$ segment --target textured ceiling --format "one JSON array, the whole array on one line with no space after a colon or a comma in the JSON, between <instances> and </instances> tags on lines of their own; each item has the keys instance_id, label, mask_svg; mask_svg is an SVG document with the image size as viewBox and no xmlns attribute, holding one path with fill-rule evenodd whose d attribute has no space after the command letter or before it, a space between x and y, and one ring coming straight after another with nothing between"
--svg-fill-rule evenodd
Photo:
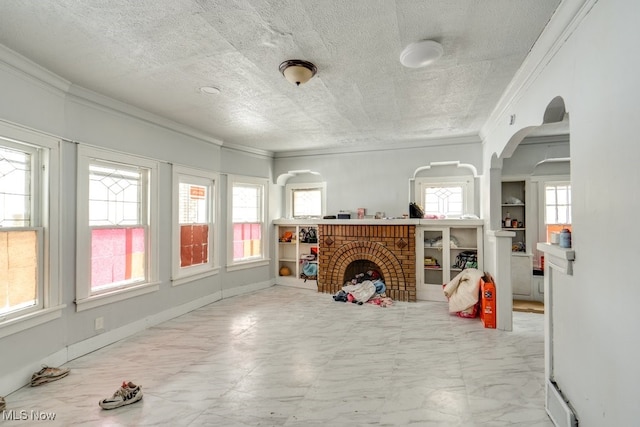
<instances>
[{"instance_id":1,"label":"textured ceiling","mask_svg":"<svg viewBox=\"0 0 640 427\"><path fill-rule=\"evenodd\" d=\"M388 146L437 138L476 135L561 0L235 0L68 0L46 1L0 0L0 43L73 83L191 127L230 144L272 151L300 150L384 144ZM428 67L417 69L403 68L398 57L407 44L424 39L435 39L445 47L442 59ZM299 88L287 82L277 68L285 59L305 59L317 64L318 75ZM204 95L198 89L203 86L217 86L222 92L217 95Z\"/></svg>"}]
</instances>

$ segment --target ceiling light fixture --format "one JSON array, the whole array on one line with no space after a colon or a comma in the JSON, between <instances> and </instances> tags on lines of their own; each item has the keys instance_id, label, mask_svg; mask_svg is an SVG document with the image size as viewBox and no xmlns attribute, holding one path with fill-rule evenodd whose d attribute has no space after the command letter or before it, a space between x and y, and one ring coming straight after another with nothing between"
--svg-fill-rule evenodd
<instances>
[{"instance_id":1,"label":"ceiling light fixture","mask_svg":"<svg viewBox=\"0 0 640 427\"><path fill-rule=\"evenodd\" d=\"M413 68L424 67L434 62L442 56L443 52L443 48L441 44L432 40L424 40L409 44L400 55L400 63L406 67Z\"/></svg>"},{"instance_id":2,"label":"ceiling light fixture","mask_svg":"<svg viewBox=\"0 0 640 427\"><path fill-rule=\"evenodd\" d=\"M292 60L287 60L281 63L279 67L280 71L287 80L288 81L298 86L307 82L317 73L317 68L313 63L302 60L294 59Z\"/></svg>"},{"instance_id":3,"label":"ceiling light fixture","mask_svg":"<svg viewBox=\"0 0 640 427\"><path fill-rule=\"evenodd\" d=\"M210 86L204 86L199 88L201 93L213 95L218 94L220 93L220 89L216 87Z\"/></svg>"}]
</instances>

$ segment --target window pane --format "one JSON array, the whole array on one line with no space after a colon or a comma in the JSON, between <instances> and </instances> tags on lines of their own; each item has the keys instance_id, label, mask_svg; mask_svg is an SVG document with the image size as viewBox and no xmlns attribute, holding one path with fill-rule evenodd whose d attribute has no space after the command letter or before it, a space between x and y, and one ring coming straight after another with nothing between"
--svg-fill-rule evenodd
<instances>
[{"instance_id":1,"label":"window pane","mask_svg":"<svg viewBox=\"0 0 640 427\"><path fill-rule=\"evenodd\" d=\"M0 232L0 315L32 306L37 305L38 258L37 260L38 245L37 231L33 230L22 231Z\"/></svg>"},{"instance_id":2,"label":"window pane","mask_svg":"<svg viewBox=\"0 0 640 427\"><path fill-rule=\"evenodd\" d=\"M571 224L571 186L564 184L547 184L545 187L545 224Z\"/></svg>"},{"instance_id":3,"label":"window pane","mask_svg":"<svg viewBox=\"0 0 640 427\"><path fill-rule=\"evenodd\" d=\"M557 204L564 204L564 205L568 204L568 194L567 187L565 186L558 186L557 189Z\"/></svg>"},{"instance_id":4,"label":"window pane","mask_svg":"<svg viewBox=\"0 0 640 427\"><path fill-rule=\"evenodd\" d=\"M139 227L137 228L122 228L92 229L91 234L91 291L97 291L111 288L146 280L145 266L145 238L146 232L145 228Z\"/></svg>"},{"instance_id":5,"label":"window pane","mask_svg":"<svg viewBox=\"0 0 640 427\"><path fill-rule=\"evenodd\" d=\"M557 223L565 224L569 223L569 207L567 206L558 206L558 214Z\"/></svg>"},{"instance_id":6,"label":"window pane","mask_svg":"<svg viewBox=\"0 0 640 427\"><path fill-rule=\"evenodd\" d=\"M556 212L556 207L554 206L547 206L545 210L545 220L546 224L557 224L558 222Z\"/></svg>"},{"instance_id":7,"label":"window pane","mask_svg":"<svg viewBox=\"0 0 640 427\"><path fill-rule=\"evenodd\" d=\"M124 166L107 166L95 164L90 164L89 204L89 222L91 226L104 225L142 225L142 206L143 174L147 173L144 169L128 168Z\"/></svg>"},{"instance_id":8,"label":"window pane","mask_svg":"<svg viewBox=\"0 0 640 427\"><path fill-rule=\"evenodd\" d=\"M188 224L180 226L180 267L186 267L208 263L209 228L208 224Z\"/></svg>"},{"instance_id":9,"label":"window pane","mask_svg":"<svg viewBox=\"0 0 640 427\"><path fill-rule=\"evenodd\" d=\"M554 186L550 187L547 187L545 193L545 203L548 205L555 205L556 203L556 191Z\"/></svg>"},{"instance_id":10,"label":"window pane","mask_svg":"<svg viewBox=\"0 0 640 427\"><path fill-rule=\"evenodd\" d=\"M320 217L322 212L321 207L321 190L317 189L302 189L293 191L293 217Z\"/></svg>"},{"instance_id":11,"label":"window pane","mask_svg":"<svg viewBox=\"0 0 640 427\"><path fill-rule=\"evenodd\" d=\"M448 215L462 215L464 207L463 204L463 188L460 186L452 186L448 187L429 187L425 188L425 213L437 215L441 214Z\"/></svg>"},{"instance_id":12,"label":"window pane","mask_svg":"<svg viewBox=\"0 0 640 427\"><path fill-rule=\"evenodd\" d=\"M204 223L208 221L208 213L207 211L209 192L206 186L183 183L179 183L179 207L178 220L180 224L199 223Z\"/></svg>"},{"instance_id":13,"label":"window pane","mask_svg":"<svg viewBox=\"0 0 640 427\"><path fill-rule=\"evenodd\" d=\"M233 186L232 218L233 222L258 222L262 220L260 210L261 212L261 186L245 184Z\"/></svg>"},{"instance_id":14,"label":"window pane","mask_svg":"<svg viewBox=\"0 0 640 427\"><path fill-rule=\"evenodd\" d=\"M27 153L0 147L0 203L2 203L2 209L0 212L0 226L7 227L18 227L29 226L31 221L31 210L30 206L31 200L31 155Z\"/></svg>"},{"instance_id":15,"label":"window pane","mask_svg":"<svg viewBox=\"0 0 640 427\"><path fill-rule=\"evenodd\" d=\"M233 229L233 255L234 261L243 260L254 258L258 258L262 256L261 249L261 223L243 223L241 224L234 224Z\"/></svg>"}]
</instances>

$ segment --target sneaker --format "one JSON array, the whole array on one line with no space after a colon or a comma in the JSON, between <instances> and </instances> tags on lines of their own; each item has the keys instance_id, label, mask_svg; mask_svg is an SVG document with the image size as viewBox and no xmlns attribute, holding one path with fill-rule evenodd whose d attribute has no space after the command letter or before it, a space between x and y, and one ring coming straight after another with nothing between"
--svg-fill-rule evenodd
<instances>
[{"instance_id":1,"label":"sneaker","mask_svg":"<svg viewBox=\"0 0 640 427\"><path fill-rule=\"evenodd\" d=\"M60 368L50 367L43 365L42 369L32 375L31 382L30 386L37 386L46 383L58 380L68 375L71 369L67 368Z\"/></svg>"},{"instance_id":2,"label":"sneaker","mask_svg":"<svg viewBox=\"0 0 640 427\"><path fill-rule=\"evenodd\" d=\"M100 401L99 404L103 409L112 409L131 404L136 402L142 399L143 395L141 388L141 386L133 384L134 383L124 381L121 387L115 392L111 398L107 398Z\"/></svg>"},{"instance_id":3,"label":"sneaker","mask_svg":"<svg viewBox=\"0 0 640 427\"><path fill-rule=\"evenodd\" d=\"M4 397L0 396L0 411L4 411L6 408L6 402Z\"/></svg>"}]
</instances>

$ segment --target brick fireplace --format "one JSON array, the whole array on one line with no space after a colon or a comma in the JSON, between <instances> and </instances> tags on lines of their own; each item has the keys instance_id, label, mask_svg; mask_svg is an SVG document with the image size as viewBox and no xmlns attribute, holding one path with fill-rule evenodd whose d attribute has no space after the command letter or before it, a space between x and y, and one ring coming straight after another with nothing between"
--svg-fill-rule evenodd
<instances>
[{"instance_id":1,"label":"brick fireplace","mask_svg":"<svg viewBox=\"0 0 640 427\"><path fill-rule=\"evenodd\" d=\"M318 292L335 294L357 273L372 269L378 269L387 288L386 295L395 300L416 302L416 267L415 244L415 225L399 225L343 224L319 224L319 265Z\"/></svg>"}]
</instances>

